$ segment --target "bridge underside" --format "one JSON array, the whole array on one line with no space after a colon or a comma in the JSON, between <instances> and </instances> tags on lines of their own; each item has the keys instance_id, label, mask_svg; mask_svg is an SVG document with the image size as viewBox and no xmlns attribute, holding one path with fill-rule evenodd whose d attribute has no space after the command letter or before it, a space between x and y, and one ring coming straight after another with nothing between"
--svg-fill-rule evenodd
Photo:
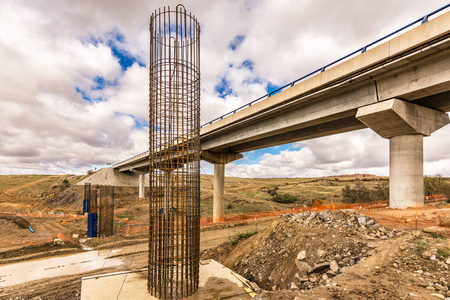
<instances>
[{"instance_id":1,"label":"bridge underside","mask_svg":"<svg viewBox=\"0 0 450 300\"><path fill-rule=\"evenodd\" d=\"M406 190L414 190L411 202L395 199L398 207L418 204L423 194L417 186L423 186L423 138L448 123L448 117L444 112L450 112L450 11L409 31L294 85L232 114L201 129L200 136L202 159L215 164L215 176L214 197L218 204L223 203L223 188L224 164L242 157L239 153L367 128L371 128L383 137L390 139L390 177L395 178L391 183L391 195L401 196ZM148 173L149 156L145 154L114 166L117 170ZM403 131L399 134L385 135L386 130L392 133L398 129L395 124L402 124ZM412 175L405 181L400 180L406 169Z\"/></svg>"},{"instance_id":2,"label":"bridge underside","mask_svg":"<svg viewBox=\"0 0 450 300\"><path fill-rule=\"evenodd\" d=\"M208 132L201 133L201 149L217 152L230 152L239 153L294 142L362 129L368 127L356 118L358 108L395 98L399 99L441 111L450 111L450 40L441 41L437 48L431 48L413 53L393 62L389 62L363 74L346 78L345 80L330 87L288 99L283 103L275 107L271 107L266 110Z\"/></svg>"}]
</instances>

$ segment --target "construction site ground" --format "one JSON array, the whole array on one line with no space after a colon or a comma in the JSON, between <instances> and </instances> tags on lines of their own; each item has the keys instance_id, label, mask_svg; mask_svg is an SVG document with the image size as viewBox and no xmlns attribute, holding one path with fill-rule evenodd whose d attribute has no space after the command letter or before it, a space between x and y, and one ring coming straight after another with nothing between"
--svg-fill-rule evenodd
<instances>
[{"instance_id":1,"label":"construction site ground","mask_svg":"<svg viewBox=\"0 0 450 300\"><path fill-rule=\"evenodd\" d=\"M335 179L290 179L264 180L229 180L225 205L228 206L225 222L217 225L212 224L209 209L204 207L213 200L209 178L202 175L202 206L205 211L202 220L201 241L202 259L214 258L259 286L258 298L267 299L436 299L449 297L450 206L436 198L430 205L402 210L389 209L383 201L369 206L356 204L343 205L335 201L320 200L308 203L279 204L271 202L266 191L276 186L294 193L294 186L315 197L314 190L323 195L325 185L331 189L323 198L329 199L339 191ZM15 178L15 185L4 178L0 179L0 299L80 299L81 277L144 268L147 264L148 205L145 200L137 200L137 188L125 188L116 190L115 221L115 235L105 238L86 239L87 218L82 215L82 191L72 185L83 177L44 176L40 177ZM13 285L6 285L6 275L1 272L2 268L64 256L68 261L57 266L63 270L77 253L101 252L108 258L104 261L120 260L119 264L112 266L107 263L102 267L59 276L45 277L45 271L40 279ZM35 233L21 228L10 220L1 218L6 215L19 215L29 221ZM61 187L63 179L68 179L68 185ZM311 186L309 191L302 184Z\"/></svg>"}]
</instances>

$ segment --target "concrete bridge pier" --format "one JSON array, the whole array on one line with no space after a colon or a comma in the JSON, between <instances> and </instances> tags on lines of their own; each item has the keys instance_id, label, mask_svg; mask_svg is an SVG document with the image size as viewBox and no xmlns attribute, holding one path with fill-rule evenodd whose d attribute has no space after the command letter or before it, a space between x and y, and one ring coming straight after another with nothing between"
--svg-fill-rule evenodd
<instances>
[{"instance_id":1,"label":"concrete bridge pier","mask_svg":"<svg viewBox=\"0 0 450 300\"><path fill-rule=\"evenodd\" d=\"M382 102L359 108L355 117L382 137L390 140L390 160L389 164L390 190L389 206L395 208L401 208L417 206L423 206L424 202L423 175L423 136L429 136L433 132L450 123L447 113L414 104L397 99L392 99Z\"/></svg>"},{"instance_id":2,"label":"concrete bridge pier","mask_svg":"<svg viewBox=\"0 0 450 300\"><path fill-rule=\"evenodd\" d=\"M139 174L139 199L143 199L145 196L145 174Z\"/></svg>"},{"instance_id":3,"label":"concrete bridge pier","mask_svg":"<svg viewBox=\"0 0 450 300\"><path fill-rule=\"evenodd\" d=\"M213 223L224 222L224 189L225 167L226 164L235 160L239 159L243 157L243 155L239 153L223 153L207 151L201 151L201 159L213 164L214 164L214 175L213 198Z\"/></svg>"},{"instance_id":4,"label":"concrete bridge pier","mask_svg":"<svg viewBox=\"0 0 450 300\"><path fill-rule=\"evenodd\" d=\"M225 168L225 164L214 164L214 175L213 198L213 223L222 222L224 221L224 188Z\"/></svg>"}]
</instances>

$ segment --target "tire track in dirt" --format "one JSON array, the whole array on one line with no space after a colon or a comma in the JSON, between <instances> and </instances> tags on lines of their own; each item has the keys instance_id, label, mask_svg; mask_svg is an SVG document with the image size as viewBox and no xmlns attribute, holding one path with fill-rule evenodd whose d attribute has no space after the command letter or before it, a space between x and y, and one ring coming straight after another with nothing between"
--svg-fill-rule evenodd
<instances>
[{"instance_id":1,"label":"tire track in dirt","mask_svg":"<svg viewBox=\"0 0 450 300\"><path fill-rule=\"evenodd\" d=\"M32 186L38 183L48 180L48 179L57 177L59 176L49 176L47 177L30 182L29 182L25 184L13 187L4 191L5 194L11 194L19 190L27 187Z\"/></svg>"}]
</instances>

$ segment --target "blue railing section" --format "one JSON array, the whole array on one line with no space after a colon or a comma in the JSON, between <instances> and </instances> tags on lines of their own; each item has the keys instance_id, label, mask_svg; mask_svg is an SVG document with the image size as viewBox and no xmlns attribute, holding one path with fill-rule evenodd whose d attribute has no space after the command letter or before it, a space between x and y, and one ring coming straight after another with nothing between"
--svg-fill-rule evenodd
<instances>
[{"instance_id":1,"label":"blue railing section","mask_svg":"<svg viewBox=\"0 0 450 300\"><path fill-rule=\"evenodd\" d=\"M129 158L122 161L113 165L114 166L115 166L127 161L132 160L135 158L147 153L149 153L149 150L145 151L141 153Z\"/></svg>"},{"instance_id":2,"label":"blue railing section","mask_svg":"<svg viewBox=\"0 0 450 300\"><path fill-rule=\"evenodd\" d=\"M420 22L423 24L427 22L430 17L450 7L450 3L400 28L391 33L368 44L338 59L301 77L275 90L248 103L210 121L200 126L202 128L216 122L221 120L226 117L233 114L258 102L282 91L293 86L303 80L317 73L324 72L327 68L336 64L358 53L362 53L366 52L368 48L410 27ZM131 160L141 155L150 152L146 151L118 163L113 165L115 166L127 161Z\"/></svg>"}]
</instances>

